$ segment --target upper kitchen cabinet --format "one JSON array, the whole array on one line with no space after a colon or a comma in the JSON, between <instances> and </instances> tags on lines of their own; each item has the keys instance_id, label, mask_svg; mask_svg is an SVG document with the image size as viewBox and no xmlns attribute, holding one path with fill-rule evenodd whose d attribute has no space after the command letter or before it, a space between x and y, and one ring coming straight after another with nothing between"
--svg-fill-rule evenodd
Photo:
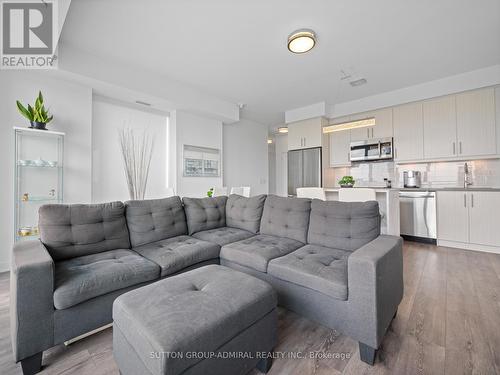
<instances>
[{"instance_id":1,"label":"upper kitchen cabinet","mask_svg":"<svg viewBox=\"0 0 500 375\"><path fill-rule=\"evenodd\" d=\"M496 147L495 110L495 94L493 88L489 88L461 93L456 95L457 136L457 156L470 156L493 155L497 152Z\"/></svg>"},{"instance_id":2,"label":"upper kitchen cabinet","mask_svg":"<svg viewBox=\"0 0 500 375\"><path fill-rule=\"evenodd\" d=\"M350 166L350 132L351 131L347 130L340 131L329 133L330 149L330 166L333 167ZM337 118L330 121L330 125L339 124L350 120L349 116Z\"/></svg>"},{"instance_id":3,"label":"upper kitchen cabinet","mask_svg":"<svg viewBox=\"0 0 500 375\"><path fill-rule=\"evenodd\" d=\"M374 117L375 119L375 126L355 129L350 130L350 135L351 141L358 141L376 138L384 138L393 136L393 117L392 108L385 108L379 110L357 114L350 117L351 121L364 119Z\"/></svg>"},{"instance_id":4,"label":"upper kitchen cabinet","mask_svg":"<svg viewBox=\"0 0 500 375\"><path fill-rule=\"evenodd\" d=\"M424 134L423 138L424 146L424 158L429 159L449 158L457 156L456 121L456 105L455 96L451 95L430 100L423 102L423 124Z\"/></svg>"},{"instance_id":5,"label":"upper kitchen cabinet","mask_svg":"<svg viewBox=\"0 0 500 375\"><path fill-rule=\"evenodd\" d=\"M322 147L322 142L323 138L322 127L325 121L322 117L299 121L288 124L288 149L291 150L318 147Z\"/></svg>"},{"instance_id":6,"label":"upper kitchen cabinet","mask_svg":"<svg viewBox=\"0 0 500 375\"><path fill-rule=\"evenodd\" d=\"M414 161L424 159L424 151L423 140L424 136L423 127L423 110L421 101L395 107L393 111L394 139L394 159L399 162L402 161Z\"/></svg>"}]
</instances>

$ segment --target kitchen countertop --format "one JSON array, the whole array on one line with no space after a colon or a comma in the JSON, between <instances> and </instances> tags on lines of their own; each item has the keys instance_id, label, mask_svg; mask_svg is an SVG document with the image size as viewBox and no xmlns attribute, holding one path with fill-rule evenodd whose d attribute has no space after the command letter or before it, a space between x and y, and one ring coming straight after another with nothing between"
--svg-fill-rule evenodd
<instances>
[{"instance_id":1,"label":"kitchen countertop","mask_svg":"<svg viewBox=\"0 0 500 375\"><path fill-rule=\"evenodd\" d=\"M369 188L374 189L378 192L382 192L391 190L404 191L420 191L424 192L427 191L471 191L500 192L500 187L478 187L470 186L466 189L462 187L432 187L410 188L402 188L396 187L390 188L378 187L360 186L357 188ZM333 192L338 191L341 187L335 187L333 188L325 188L324 190L327 192Z\"/></svg>"}]
</instances>

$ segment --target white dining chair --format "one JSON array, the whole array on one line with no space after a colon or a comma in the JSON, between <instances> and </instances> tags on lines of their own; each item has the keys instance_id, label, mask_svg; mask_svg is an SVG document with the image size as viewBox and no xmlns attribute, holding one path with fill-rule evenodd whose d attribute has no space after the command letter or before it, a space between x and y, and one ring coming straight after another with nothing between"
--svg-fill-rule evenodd
<instances>
[{"instance_id":1,"label":"white dining chair","mask_svg":"<svg viewBox=\"0 0 500 375\"><path fill-rule=\"evenodd\" d=\"M231 194L236 194L245 197L250 197L250 193L251 189L249 186L243 186L239 187L232 187L231 190Z\"/></svg>"},{"instance_id":2,"label":"white dining chair","mask_svg":"<svg viewBox=\"0 0 500 375\"><path fill-rule=\"evenodd\" d=\"M313 187L307 187L303 188L298 188L296 189L298 198L302 198L319 199L324 201L326 200L326 196L325 192L323 188Z\"/></svg>"},{"instance_id":3,"label":"white dining chair","mask_svg":"<svg viewBox=\"0 0 500 375\"><path fill-rule=\"evenodd\" d=\"M175 193L173 188L169 187L166 188L165 197L170 197L175 196Z\"/></svg>"},{"instance_id":4,"label":"white dining chair","mask_svg":"<svg viewBox=\"0 0 500 375\"><path fill-rule=\"evenodd\" d=\"M362 202L376 200L376 193L374 189L366 188L341 188L339 191L339 201L348 202Z\"/></svg>"},{"instance_id":5,"label":"white dining chair","mask_svg":"<svg viewBox=\"0 0 500 375\"><path fill-rule=\"evenodd\" d=\"M212 196L214 197L221 196L227 196L228 190L228 188L226 187L214 187L213 194Z\"/></svg>"}]
</instances>

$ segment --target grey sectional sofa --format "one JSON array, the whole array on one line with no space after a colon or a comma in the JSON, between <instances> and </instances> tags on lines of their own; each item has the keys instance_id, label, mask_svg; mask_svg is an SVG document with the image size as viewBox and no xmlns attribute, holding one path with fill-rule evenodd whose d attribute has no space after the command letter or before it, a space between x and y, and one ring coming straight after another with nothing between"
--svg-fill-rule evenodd
<instances>
[{"instance_id":1,"label":"grey sectional sofa","mask_svg":"<svg viewBox=\"0 0 500 375\"><path fill-rule=\"evenodd\" d=\"M90 205L47 205L41 207L39 223L41 239L17 243L13 249L11 273L11 321L13 350L16 361L21 361L24 373L34 373L40 370L43 350L112 322L112 304L119 295L157 280L208 264L222 264L267 281L277 290L280 304L309 318L341 331L360 342L361 360L373 364L375 354L402 298L403 291L402 268L402 240L398 237L380 235L380 220L377 202L345 203L261 195L250 198L233 195L226 197L196 199L175 197L155 200L120 202Z\"/></svg>"}]
</instances>

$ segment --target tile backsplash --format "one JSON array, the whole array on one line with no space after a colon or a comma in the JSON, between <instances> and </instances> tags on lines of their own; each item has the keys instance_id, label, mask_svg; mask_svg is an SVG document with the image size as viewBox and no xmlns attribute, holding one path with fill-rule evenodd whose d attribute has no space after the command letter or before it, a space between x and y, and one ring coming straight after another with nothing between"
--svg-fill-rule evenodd
<instances>
[{"instance_id":1,"label":"tile backsplash","mask_svg":"<svg viewBox=\"0 0 500 375\"><path fill-rule=\"evenodd\" d=\"M458 187L463 186L464 174L464 165L465 161L451 161L449 162L436 162L412 164L396 164L393 162L378 162L354 164L350 167L334 168L335 181L335 185L338 185L337 181L344 175L352 175L356 181L356 186L385 186L384 178L391 179L393 187L403 187L403 171L408 170L416 170L421 171L422 177L422 187ZM472 175L473 186L486 187L500 187L500 159L489 159L485 160L473 160L467 161Z\"/></svg>"}]
</instances>

